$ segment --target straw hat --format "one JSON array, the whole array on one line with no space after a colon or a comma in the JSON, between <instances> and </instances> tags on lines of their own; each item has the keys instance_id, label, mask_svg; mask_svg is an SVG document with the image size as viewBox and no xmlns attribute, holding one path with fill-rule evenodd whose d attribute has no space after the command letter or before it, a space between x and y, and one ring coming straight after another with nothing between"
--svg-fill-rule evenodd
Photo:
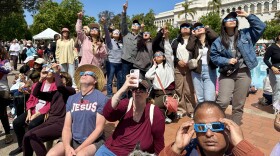
<instances>
[{"instance_id":1,"label":"straw hat","mask_svg":"<svg viewBox=\"0 0 280 156\"><path fill-rule=\"evenodd\" d=\"M100 25L96 23L91 23L87 26L91 29L96 28L100 29Z\"/></svg>"},{"instance_id":2,"label":"straw hat","mask_svg":"<svg viewBox=\"0 0 280 156\"><path fill-rule=\"evenodd\" d=\"M97 89L101 91L102 91L105 85L105 79L104 74L101 69L96 66L88 64L84 65L83 65L77 68L74 75L74 79L76 84L79 89L80 85L80 72L91 71L95 73L97 81L96 88Z\"/></svg>"}]
</instances>

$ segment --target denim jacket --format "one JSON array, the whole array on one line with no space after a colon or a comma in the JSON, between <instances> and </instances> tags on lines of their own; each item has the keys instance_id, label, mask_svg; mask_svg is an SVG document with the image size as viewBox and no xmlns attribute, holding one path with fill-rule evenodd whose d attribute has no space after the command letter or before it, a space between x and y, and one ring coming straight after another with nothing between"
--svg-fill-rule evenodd
<instances>
[{"instance_id":1,"label":"denim jacket","mask_svg":"<svg viewBox=\"0 0 280 156\"><path fill-rule=\"evenodd\" d=\"M239 30L239 35L237 43L237 47L241 54L243 58L245 63L250 70L257 66L259 64L258 63L254 46L255 44L259 39L262 35L266 27L265 23L264 23L256 16L252 14L251 14L247 17L246 17L251 27ZM210 57L213 63L217 66L222 67L229 64L229 59L234 58L232 55L231 49L227 49L223 46L221 40L221 36L214 41L214 42L211 47L211 50Z\"/></svg>"}]
</instances>

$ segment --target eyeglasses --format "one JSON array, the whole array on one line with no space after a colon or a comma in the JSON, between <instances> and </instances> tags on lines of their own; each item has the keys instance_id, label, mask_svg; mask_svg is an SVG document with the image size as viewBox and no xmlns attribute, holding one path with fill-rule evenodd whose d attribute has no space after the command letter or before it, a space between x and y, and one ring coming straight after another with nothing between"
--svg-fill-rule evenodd
<instances>
[{"instance_id":1,"label":"eyeglasses","mask_svg":"<svg viewBox=\"0 0 280 156\"><path fill-rule=\"evenodd\" d=\"M192 27L188 26L182 26L181 29L185 28L186 29L190 29Z\"/></svg>"},{"instance_id":2,"label":"eyeglasses","mask_svg":"<svg viewBox=\"0 0 280 156\"><path fill-rule=\"evenodd\" d=\"M237 18L227 18L222 21L224 22L228 22L237 21Z\"/></svg>"},{"instance_id":3,"label":"eyeglasses","mask_svg":"<svg viewBox=\"0 0 280 156\"><path fill-rule=\"evenodd\" d=\"M195 31L199 29L204 28L203 24L202 26L198 26L193 29Z\"/></svg>"},{"instance_id":4,"label":"eyeglasses","mask_svg":"<svg viewBox=\"0 0 280 156\"><path fill-rule=\"evenodd\" d=\"M132 25L140 27L139 26L141 25L137 23L133 23Z\"/></svg>"},{"instance_id":5,"label":"eyeglasses","mask_svg":"<svg viewBox=\"0 0 280 156\"><path fill-rule=\"evenodd\" d=\"M223 123L219 122L211 122L213 123L203 124L194 124L194 130L199 133L203 133L207 132L208 128L209 129L213 132L217 132L224 131L225 126L224 125Z\"/></svg>"},{"instance_id":6,"label":"eyeglasses","mask_svg":"<svg viewBox=\"0 0 280 156\"><path fill-rule=\"evenodd\" d=\"M142 88L135 88L130 90L133 92L139 93L143 93L147 92L146 89Z\"/></svg>"},{"instance_id":7,"label":"eyeglasses","mask_svg":"<svg viewBox=\"0 0 280 156\"><path fill-rule=\"evenodd\" d=\"M84 72L80 72L80 76L89 76L96 77L96 74L94 72L90 71L86 71Z\"/></svg>"}]
</instances>

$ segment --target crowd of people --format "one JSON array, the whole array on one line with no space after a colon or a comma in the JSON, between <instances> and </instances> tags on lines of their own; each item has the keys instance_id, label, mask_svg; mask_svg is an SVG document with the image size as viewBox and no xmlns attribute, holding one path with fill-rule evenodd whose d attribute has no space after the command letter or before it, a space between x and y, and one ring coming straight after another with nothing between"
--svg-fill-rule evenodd
<instances>
[{"instance_id":1,"label":"crowd of people","mask_svg":"<svg viewBox=\"0 0 280 156\"><path fill-rule=\"evenodd\" d=\"M35 152L37 156L72 155L103 155L110 156L131 154L136 148L147 153L165 156L186 155L214 155L219 156L231 154L237 156L264 155L259 149L244 139L241 128L244 105L251 82L250 70L257 66L257 60L254 46L265 30L266 25L256 16L240 10L228 14L222 21L220 36L209 27L201 23L181 23L177 38L170 39L167 25L160 29L153 40L149 31L145 31L145 26L137 20L133 20L130 31L126 18L128 3L123 5L120 30L110 27L103 16L100 20L105 33L102 37L100 24L92 23L87 26L83 26L83 12L77 13L76 38L72 39L68 28L62 28L60 35L56 34L53 41L47 46L43 45L35 48L30 41L24 41L19 45L15 39L7 49L2 43L0 50L0 115L6 136L5 143L9 145L13 140L10 131L7 113L7 105L11 104L10 95L14 97L15 118L12 125L16 135L18 147L9 153L14 156L22 152L26 156L31 156ZM269 77L273 92L271 101L275 103L279 100L280 87L279 79L280 59L279 55L280 35L276 39L276 44L268 47L264 59L268 67ZM176 135L175 142L165 147L164 141L165 123L169 123L189 115L193 120L181 125ZM173 96L175 93L179 97L177 112L169 111L165 105L165 96ZM13 86L9 88L7 76L12 70L17 70L18 58L20 63L24 64L20 69L20 74L15 79ZM105 139L104 128L106 120L112 122L119 121L112 135ZM250 24L250 28L238 29L238 17L245 17ZM226 119L225 111L230 103L232 104L232 119ZM53 147L45 147L44 142L59 140ZM133 74L132 70L139 70L139 75ZM112 88L115 79L117 91ZM280 109L275 105L276 111ZM197 137L193 138L195 132Z\"/></svg>"}]
</instances>

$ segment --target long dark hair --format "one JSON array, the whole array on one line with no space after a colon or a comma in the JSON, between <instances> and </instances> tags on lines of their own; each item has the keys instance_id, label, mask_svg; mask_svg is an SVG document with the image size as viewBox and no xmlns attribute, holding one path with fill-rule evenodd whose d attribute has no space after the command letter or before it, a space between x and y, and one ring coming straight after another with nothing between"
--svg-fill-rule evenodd
<instances>
[{"instance_id":1,"label":"long dark hair","mask_svg":"<svg viewBox=\"0 0 280 156\"><path fill-rule=\"evenodd\" d=\"M223 46L227 49L229 49L230 45L230 40L229 36L226 31L225 21L224 23L223 21L221 28L221 41ZM239 35L238 27L239 23L237 19L236 24L236 26L234 30L234 46L236 50L237 47L237 42Z\"/></svg>"},{"instance_id":2,"label":"long dark hair","mask_svg":"<svg viewBox=\"0 0 280 156\"><path fill-rule=\"evenodd\" d=\"M0 59L3 60L7 60L5 59L9 60L9 56L7 51L6 50L4 46L0 46Z\"/></svg>"}]
</instances>

